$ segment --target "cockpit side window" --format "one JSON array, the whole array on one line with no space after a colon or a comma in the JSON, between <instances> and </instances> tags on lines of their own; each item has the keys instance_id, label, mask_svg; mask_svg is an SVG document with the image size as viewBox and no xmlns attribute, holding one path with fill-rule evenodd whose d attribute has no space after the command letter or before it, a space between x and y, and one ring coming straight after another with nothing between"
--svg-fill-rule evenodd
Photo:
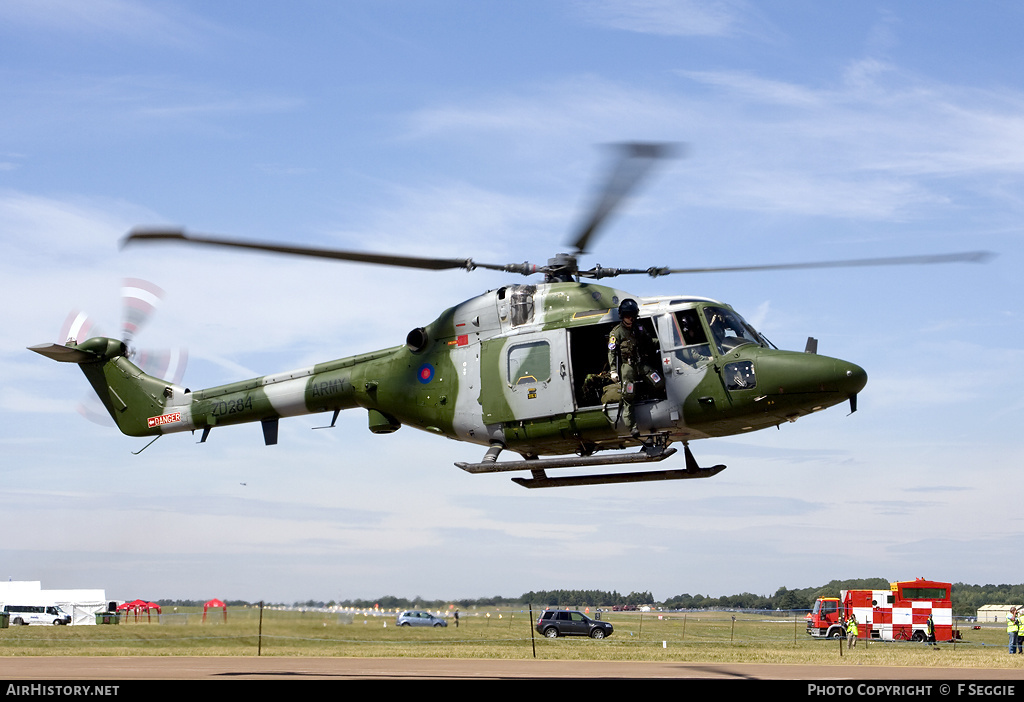
<instances>
[{"instance_id":1,"label":"cockpit side window","mask_svg":"<svg viewBox=\"0 0 1024 702\"><path fill-rule=\"evenodd\" d=\"M700 322L699 316L696 309L687 309L676 312L675 315L679 331L682 338L682 346L688 346L698 344L707 344L707 338L704 330Z\"/></svg>"},{"instance_id":2,"label":"cockpit side window","mask_svg":"<svg viewBox=\"0 0 1024 702\"><path fill-rule=\"evenodd\" d=\"M746 344L767 345L757 332L743 320L741 316L729 309L709 306L704 309L704 313L715 344L719 353L723 355L740 346Z\"/></svg>"},{"instance_id":3,"label":"cockpit side window","mask_svg":"<svg viewBox=\"0 0 1024 702\"><path fill-rule=\"evenodd\" d=\"M692 308L675 311L672 317L672 346L674 355L681 361L692 367L696 367L705 363L710 360L711 352L706 333L701 323L698 310Z\"/></svg>"}]
</instances>

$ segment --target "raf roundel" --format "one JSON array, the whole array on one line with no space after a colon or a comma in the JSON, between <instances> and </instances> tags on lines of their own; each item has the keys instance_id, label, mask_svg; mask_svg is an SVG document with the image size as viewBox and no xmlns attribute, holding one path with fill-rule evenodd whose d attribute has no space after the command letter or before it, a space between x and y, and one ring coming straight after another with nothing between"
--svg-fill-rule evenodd
<instances>
[{"instance_id":1,"label":"raf roundel","mask_svg":"<svg viewBox=\"0 0 1024 702\"><path fill-rule=\"evenodd\" d=\"M418 378L420 383L425 384L429 383L432 379L434 375L434 368L431 364L427 363L421 366L418 371Z\"/></svg>"}]
</instances>

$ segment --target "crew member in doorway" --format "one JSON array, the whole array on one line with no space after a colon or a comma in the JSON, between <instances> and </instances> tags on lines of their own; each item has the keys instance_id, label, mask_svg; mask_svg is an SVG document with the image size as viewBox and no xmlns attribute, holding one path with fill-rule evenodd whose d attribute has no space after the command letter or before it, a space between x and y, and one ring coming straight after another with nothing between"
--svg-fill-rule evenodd
<instances>
[{"instance_id":1,"label":"crew member in doorway","mask_svg":"<svg viewBox=\"0 0 1024 702\"><path fill-rule=\"evenodd\" d=\"M639 307L634 299L624 299L619 306L620 324L613 329L608 338L608 361L613 381L621 383L621 397L622 419L634 439L639 438L640 433L635 420L634 405L637 395L637 384L641 378L646 378L659 390L664 382L656 370L646 363L645 359L656 349L656 343L648 332L639 321Z\"/></svg>"}]
</instances>

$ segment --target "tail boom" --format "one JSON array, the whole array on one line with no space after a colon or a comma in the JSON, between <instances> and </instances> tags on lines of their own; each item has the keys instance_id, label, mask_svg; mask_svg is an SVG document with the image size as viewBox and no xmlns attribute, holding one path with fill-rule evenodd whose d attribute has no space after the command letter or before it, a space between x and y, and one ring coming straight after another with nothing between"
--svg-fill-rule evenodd
<instances>
[{"instance_id":1,"label":"tail boom","mask_svg":"<svg viewBox=\"0 0 1024 702\"><path fill-rule=\"evenodd\" d=\"M265 376L193 392L170 382L146 374L128 359L126 345L114 339L97 337L76 345L72 341L67 345L50 344L28 348L56 361L77 363L122 433L136 438L201 429L206 432L216 426L262 422L266 433L268 424L284 417L373 405L360 372L370 362L391 356L402 347L359 355L299 370Z\"/></svg>"}]
</instances>

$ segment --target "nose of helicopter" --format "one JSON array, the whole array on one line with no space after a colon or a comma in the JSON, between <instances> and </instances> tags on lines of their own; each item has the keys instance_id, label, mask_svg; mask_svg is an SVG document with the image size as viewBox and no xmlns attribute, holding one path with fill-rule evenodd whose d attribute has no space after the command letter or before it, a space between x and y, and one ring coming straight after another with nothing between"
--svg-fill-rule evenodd
<instances>
[{"instance_id":1,"label":"nose of helicopter","mask_svg":"<svg viewBox=\"0 0 1024 702\"><path fill-rule=\"evenodd\" d=\"M866 385L867 377L866 371L858 365L838 359L834 359L834 370L835 380L840 392L849 395L855 395L861 391Z\"/></svg>"},{"instance_id":2,"label":"nose of helicopter","mask_svg":"<svg viewBox=\"0 0 1024 702\"><path fill-rule=\"evenodd\" d=\"M854 397L866 386L867 375L864 369L857 365L840 359L814 354L784 351L775 351L760 360L758 371L758 386L769 393L792 398L813 396L816 405L823 399L828 404L842 402Z\"/></svg>"}]
</instances>

